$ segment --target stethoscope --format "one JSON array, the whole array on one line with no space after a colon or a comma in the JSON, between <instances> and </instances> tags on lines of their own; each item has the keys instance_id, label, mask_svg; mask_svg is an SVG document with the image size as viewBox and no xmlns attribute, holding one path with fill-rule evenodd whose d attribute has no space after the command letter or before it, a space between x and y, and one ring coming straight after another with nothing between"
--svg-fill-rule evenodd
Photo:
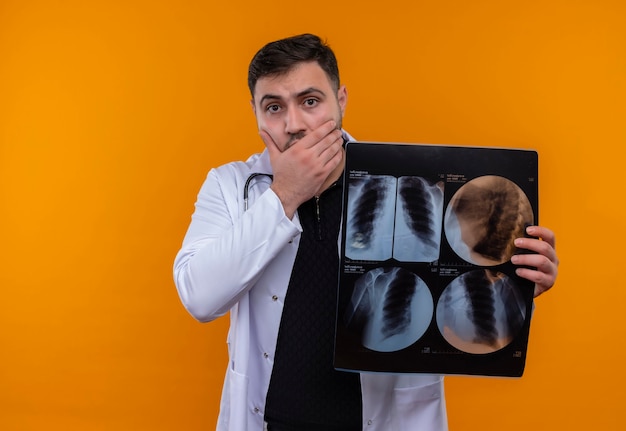
<instances>
[{"instance_id":1,"label":"stethoscope","mask_svg":"<svg viewBox=\"0 0 626 431\"><path fill-rule=\"evenodd\" d=\"M270 180L273 180L273 175L265 173L252 173L247 179L245 183L243 191L244 211L247 211L248 207L248 202L249 186L252 179L259 176L264 176L270 178Z\"/></svg>"}]
</instances>

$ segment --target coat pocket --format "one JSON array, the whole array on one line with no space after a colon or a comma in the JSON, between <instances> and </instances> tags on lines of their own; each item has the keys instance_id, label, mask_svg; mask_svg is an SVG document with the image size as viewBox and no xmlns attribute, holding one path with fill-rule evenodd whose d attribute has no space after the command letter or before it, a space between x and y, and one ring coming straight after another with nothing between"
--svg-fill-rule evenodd
<instances>
[{"instance_id":1,"label":"coat pocket","mask_svg":"<svg viewBox=\"0 0 626 431\"><path fill-rule=\"evenodd\" d=\"M448 430L446 413L443 380L439 377L436 381L419 386L396 388L394 390L394 415L393 413L394 430L412 431L415 430L444 431Z\"/></svg>"},{"instance_id":2,"label":"coat pocket","mask_svg":"<svg viewBox=\"0 0 626 431\"><path fill-rule=\"evenodd\" d=\"M227 372L223 390L220 408L220 417L218 423L218 430L241 431L248 431L247 423L249 415L247 409L248 377L238 373L229 368Z\"/></svg>"}]
</instances>

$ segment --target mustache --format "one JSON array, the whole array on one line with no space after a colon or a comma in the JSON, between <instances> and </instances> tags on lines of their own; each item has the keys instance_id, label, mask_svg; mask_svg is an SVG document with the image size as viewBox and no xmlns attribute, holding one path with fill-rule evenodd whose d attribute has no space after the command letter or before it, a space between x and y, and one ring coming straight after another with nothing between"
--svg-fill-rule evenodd
<instances>
[{"instance_id":1,"label":"mustache","mask_svg":"<svg viewBox=\"0 0 626 431\"><path fill-rule=\"evenodd\" d=\"M298 140L303 138L305 135L305 133L303 132L298 132L298 133L290 135L289 141L286 144L286 148L289 148L294 143Z\"/></svg>"}]
</instances>

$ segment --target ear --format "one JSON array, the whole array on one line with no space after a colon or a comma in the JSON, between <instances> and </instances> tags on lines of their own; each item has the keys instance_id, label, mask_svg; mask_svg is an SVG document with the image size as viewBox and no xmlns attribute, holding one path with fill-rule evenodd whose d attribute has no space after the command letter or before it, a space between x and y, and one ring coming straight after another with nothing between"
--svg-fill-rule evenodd
<instances>
[{"instance_id":1,"label":"ear","mask_svg":"<svg viewBox=\"0 0 626 431\"><path fill-rule=\"evenodd\" d=\"M344 115L347 102L348 93L347 95L347 89L345 85L342 85L337 92L337 99L340 107L342 118Z\"/></svg>"},{"instance_id":2,"label":"ear","mask_svg":"<svg viewBox=\"0 0 626 431\"><path fill-rule=\"evenodd\" d=\"M251 99L250 102L254 115L256 116L256 108L255 104L254 99Z\"/></svg>"}]
</instances>

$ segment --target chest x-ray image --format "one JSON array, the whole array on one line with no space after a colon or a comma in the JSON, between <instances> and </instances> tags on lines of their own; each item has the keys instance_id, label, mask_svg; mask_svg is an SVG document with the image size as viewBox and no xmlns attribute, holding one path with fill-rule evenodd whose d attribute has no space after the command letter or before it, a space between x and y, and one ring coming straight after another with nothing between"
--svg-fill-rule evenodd
<instances>
[{"instance_id":1,"label":"chest x-ray image","mask_svg":"<svg viewBox=\"0 0 626 431\"><path fill-rule=\"evenodd\" d=\"M439 255L443 214L443 181L431 182L424 177L404 176L398 178L382 175L367 175L349 179L348 212L346 256L354 260L381 261L391 258L406 262L431 262L437 260Z\"/></svg>"},{"instance_id":2,"label":"chest x-ray image","mask_svg":"<svg viewBox=\"0 0 626 431\"><path fill-rule=\"evenodd\" d=\"M432 296L428 288L422 279L412 272L398 267L379 267L365 273L356 281L351 299L344 315L345 325L361 331L362 345L370 349L381 352L389 352L401 350L416 342L425 332L431 321L434 308Z\"/></svg>"},{"instance_id":3,"label":"chest x-ray image","mask_svg":"<svg viewBox=\"0 0 626 431\"><path fill-rule=\"evenodd\" d=\"M509 344L522 328L526 315L526 306L520 289L514 284L513 280L502 273L484 269L470 271L454 279L444 290L438 302L436 312L436 318L438 329L448 343L460 350L467 353L479 354L490 353L501 349Z\"/></svg>"},{"instance_id":4,"label":"chest x-ray image","mask_svg":"<svg viewBox=\"0 0 626 431\"><path fill-rule=\"evenodd\" d=\"M523 237L527 226L533 224L533 213L531 205L525 194L515 183L504 177L489 175L475 178L462 186L453 196L446 209L444 230L450 246L464 260L475 265L492 266L507 262L515 251L514 238Z\"/></svg>"},{"instance_id":5,"label":"chest x-ray image","mask_svg":"<svg viewBox=\"0 0 626 431\"><path fill-rule=\"evenodd\" d=\"M443 182L439 181L434 183L429 182L426 178L414 176L403 176L398 179L397 201L394 237L393 257L399 261L410 262L431 262L437 260L439 256L443 213Z\"/></svg>"},{"instance_id":6,"label":"chest x-ray image","mask_svg":"<svg viewBox=\"0 0 626 431\"><path fill-rule=\"evenodd\" d=\"M348 191L348 221L346 231L346 256L355 260L384 260L389 258L392 253L396 190L396 180L394 176L374 175L367 175L362 177L350 179Z\"/></svg>"}]
</instances>

